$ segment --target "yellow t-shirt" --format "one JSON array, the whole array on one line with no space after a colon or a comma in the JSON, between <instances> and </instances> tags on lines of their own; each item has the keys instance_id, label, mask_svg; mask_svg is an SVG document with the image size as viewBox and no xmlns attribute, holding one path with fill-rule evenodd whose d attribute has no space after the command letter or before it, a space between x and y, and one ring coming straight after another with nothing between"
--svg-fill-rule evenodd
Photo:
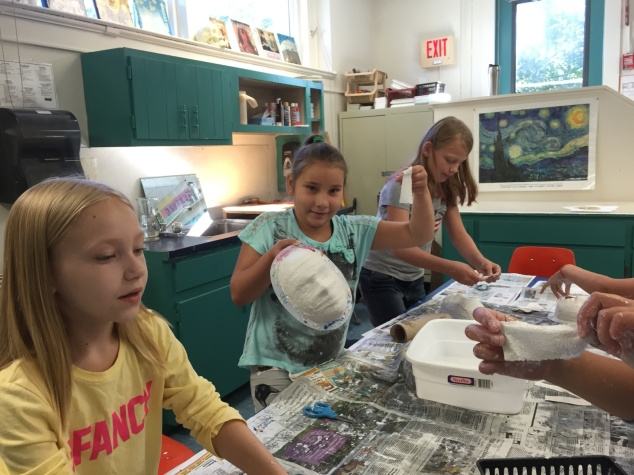
<instances>
[{"instance_id":1,"label":"yellow t-shirt","mask_svg":"<svg viewBox=\"0 0 634 475\"><path fill-rule=\"evenodd\" d=\"M161 445L162 408L174 410L177 421L189 429L200 445L215 454L212 441L224 423L230 420L243 420L238 412L223 402L211 383L195 373L180 342L175 338L167 323L157 316L141 316L149 327L166 361L165 376L158 377L146 362L139 358L134 350L122 340L115 364L106 371L98 373L88 372L73 366L72 371L73 384L68 429L64 432L51 403L50 397L33 365L21 360L16 361L0 372L0 460L0 473L37 475L52 474L136 474L157 474Z\"/></svg>"}]
</instances>

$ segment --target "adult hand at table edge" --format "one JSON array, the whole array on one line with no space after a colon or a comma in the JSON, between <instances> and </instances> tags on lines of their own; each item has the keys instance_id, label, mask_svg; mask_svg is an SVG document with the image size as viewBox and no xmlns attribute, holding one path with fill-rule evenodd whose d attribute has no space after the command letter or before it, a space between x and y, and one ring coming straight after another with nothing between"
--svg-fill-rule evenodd
<instances>
[{"instance_id":1,"label":"adult hand at table edge","mask_svg":"<svg viewBox=\"0 0 634 475\"><path fill-rule=\"evenodd\" d=\"M490 375L495 373L520 379L535 380L540 380L545 378L550 369L552 361L532 362L527 361L515 362L509 362L505 361L502 347L504 343L504 337L500 332L501 327L500 322L513 321L518 320L506 314L485 308L477 308L473 313L473 317L481 325L470 325L465 329L465 333L468 338L477 342L473 350L475 356L483 360L479 366L479 371L484 374Z\"/></svg>"},{"instance_id":2,"label":"adult hand at table edge","mask_svg":"<svg viewBox=\"0 0 634 475\"><path fill-rule=\"evenodd\" d=\"M580 338L586 340L589 344L620 358L629 366L634 367L634 301L617 295L598 292L594 292L581 307L577 317L577 332Z\"/></svg>"}]
</instances>

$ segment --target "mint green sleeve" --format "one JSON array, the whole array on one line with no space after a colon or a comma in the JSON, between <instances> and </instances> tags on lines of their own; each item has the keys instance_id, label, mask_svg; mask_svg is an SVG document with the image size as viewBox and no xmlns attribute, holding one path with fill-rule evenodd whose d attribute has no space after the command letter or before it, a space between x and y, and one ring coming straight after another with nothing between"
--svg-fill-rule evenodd
<instances>
[{"instance_id":1,"label":"mint green sleeve","mask_svg":"<svg viewBox=\"0 0 634 475\"><path fill-rule=\"evenodd\" d=\"M370 251L375 234L379 223L381 219L375 216L363 215L358 215L354 216L344 216L347 223L347 226L353 229L356 237L355 246L355 251L360 267L364 263Z\"/></svg>"}]
</instances>

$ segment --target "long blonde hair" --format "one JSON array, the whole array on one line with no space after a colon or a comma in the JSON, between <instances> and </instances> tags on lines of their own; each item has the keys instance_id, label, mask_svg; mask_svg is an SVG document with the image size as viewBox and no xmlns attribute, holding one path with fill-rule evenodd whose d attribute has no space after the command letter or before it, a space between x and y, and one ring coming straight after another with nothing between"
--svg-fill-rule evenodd
<instances>
[{"instance_id":1,"label":"long blonde hair","mask_svg":"<svg viewBox=\"0 0 634 475\"><path fill-rule=\"evenodd\" d=\"M459 138L467 150L467 154L471 153L474 141L472 133L466 124L457 118L449 116L433 124L428 130L420 143L416 157L411 161L410 166L422 164L428 172L428 185L432 196L436 196L439 190L443 201L450 204L464 203L466 197L468 206L477 199L477 185L471 173L468 159L461 163L457 172L442 183L436 183L434 172L435 164L432 158L435 151L449 144ZM432 157L424 157L423 148L428 141L432 144Z\"/></svg>"},{"instance_id":2,"label":"long blonde hair","mask_svg":"<svg viewBox=\"0 0 634 475\"><path fill-rule=\"evenodd\" d=\"M48 180L33 187L20 196L11 209L6 227L4 257L4 280L0 295L0 370L20 359L32 363L38 370L64 428L67 422L72 390L70 349L63 319L56 305L50 278L51 267L49 258L51 251L64 237L69 228L84 209L102 200L115 199L131 207L129 200L122 194L106 185L77 178L62 178ZM146 325L143 321L154 316L142 305L139 318L123 324L115 322L115 327L121 340L126 342L159 373L164 370L164 360Z\"/></svg>"}]
</instances>

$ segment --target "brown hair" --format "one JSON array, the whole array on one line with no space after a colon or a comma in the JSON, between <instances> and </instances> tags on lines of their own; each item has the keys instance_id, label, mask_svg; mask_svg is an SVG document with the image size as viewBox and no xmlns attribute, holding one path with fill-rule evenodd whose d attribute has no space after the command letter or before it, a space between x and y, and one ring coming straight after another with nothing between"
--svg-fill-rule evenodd
<instances>
[{"instance_id":1,"label":"brown hair","mask_svg":"<svg viewBox=\"0 0 634 475\"><path fill-rule=\"evenodd\" d=\"M295 151L291 171L291 177L295 182L304 170L304 169L313 164L319 162L338 167L344 171L344 185L347 178L348 168L344 158L340 151L333 146L325 142L323 135L310 135L304 142L300 148Z\"/></svg>"},{"instance_id":2,"label":"brown hair","mask_svg":"<svg viewBox=\"0 0 634 475\"><path fill-rule=\"evenodd\" d=\"M124 195L106 185L78 178L58 178L45 181L31 188L19 197L10 211L5 232L4 265L4 280L0 295L0 370L20 359L34 365L38 372L64 428L67 421L72 389L71 371L72 365L69 344L62 316L56 304L50 279L50 252L64 237L69 228L85 208L107 199L115 199L132 208L131 203ZM147 326L147 319L154 315L141 305L140 318L124 323L115 323L116 330L121 340L129 343L136 353L160 374L164 369L164 360Z\"/></svg>"},{"instance_id":3,"label":"brown hair","mask_svg":"<svg viewBox=\"0 0 634 475\"><path fill-rule=\"evenodd\" d=\"M472 133L465 123L453 116L449 116L433 124L426 132L419 146L416 157L411 161L410 166L421 165L428 171L428 184L431 196L437 196L439 191L441 199L449 204L464 204L466 197L468 206L472 204L476 199L478 192L476 183L471 173L468 159L461 163L457 172L442 183L436 183L434 175L435 167L435 161L431 159L435 152L459 138L467 150L467 154L471 153L474 141ZM429 141L432 145L432 157L427 157L423 153L424 146Z\"/></svg>"}]
</instances>

